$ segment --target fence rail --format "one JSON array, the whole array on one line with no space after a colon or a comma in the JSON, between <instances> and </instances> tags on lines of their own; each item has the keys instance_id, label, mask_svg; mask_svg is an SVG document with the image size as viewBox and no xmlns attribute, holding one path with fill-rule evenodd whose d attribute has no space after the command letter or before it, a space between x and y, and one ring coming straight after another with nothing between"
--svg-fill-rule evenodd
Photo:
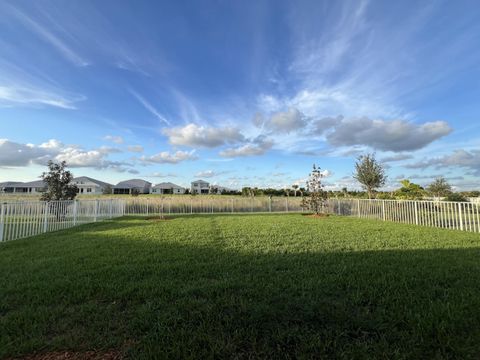
<instances>
[{"instance_id":1,"label":"fence rail","mask_svg":"<svg viewBox=\"0 0 480 360\"><path fill-rule=\"evenodd\" d=\"M42 202L43 201L19 202L12 202L0 204L0 241L14 240L53 231L70 228L82 224L89 223L124 215L124 200L109 199L111 200L82 200Z\"/></svg>"},{"instance_id":2,"label":"fence rail","mask_svg":"<svg viewBox=\"0 0 480 360\"><path fill-rule=\"evenodd\" d=\"M339 215L354 216L362 218L366 218L425 226L451 229L474 232L480 232L480 204L476 203L462 202L426 201L392 200L339 199L330 199L328 203L331 212Z\"/></svg>"},{"instance_id":3,"label":"fence rail","mask_svg":"<svg viewBox=\"0 0 480 360\"><path fill-rule=\"evenodd\" d=\"M211 198L197 196L189 198L171 196L173 197L116 199L43 202L39 201L19 202L9 202L0 204L0 242L32 236L48 232L70 228L78 225L126 215L154 216L168 214L246 213L275 212L302 212L301 199L297 197L225 198L221 197ZM350 216L426 226L474 232L480 232L480 204L459 202L384 200L349 199L329 199L326 204L327 211L342 216Z\"/></svg>"}]
</instances>

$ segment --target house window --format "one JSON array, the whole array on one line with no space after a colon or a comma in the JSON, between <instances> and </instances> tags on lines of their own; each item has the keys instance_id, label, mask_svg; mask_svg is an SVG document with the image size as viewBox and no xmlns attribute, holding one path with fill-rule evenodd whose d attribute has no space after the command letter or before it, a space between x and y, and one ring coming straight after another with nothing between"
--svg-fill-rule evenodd
<instances>
[{"instance_id":1,"label":"house window","mask_svg":"<svg viewBox=\"0 0 480 360\"><path fill-rule=\"evenodd\" d=\"M87 188L87 193L91 193L92 191L92 189L91 188Z\"/></svg>"}]
</instances>

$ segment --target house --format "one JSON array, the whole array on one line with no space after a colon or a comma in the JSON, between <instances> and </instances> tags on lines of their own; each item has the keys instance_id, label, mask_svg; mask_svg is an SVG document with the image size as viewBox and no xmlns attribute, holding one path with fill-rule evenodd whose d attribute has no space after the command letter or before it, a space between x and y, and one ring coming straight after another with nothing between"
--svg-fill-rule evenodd
<instances>
[{"instance_id":1,"label":"house","mask_svg":"<svg viewBox=\"0 0 480 360\"><path fill-rule=\"evenodd\" d=\"M42 180L38 180L30 182L8 182L0 183L0 193L12 193L19 194L17 193L26 194L33 194L31 195L38 194L44 192L46 188L46 183Z\"/></svg>"},{"instance_id":2,"label":"house","mask_svg":"<svg viewBox=\"0 0 480 360\"><path fill-rule=\"evenodd\" d=\"M164 182L162 183L157 184L151 188L151 194L184 194L186 189L178 185L174 184L170 182Z\"/></svg>"},{"instance_id":3,"label":"house","mask_svg":"<svg viewBox=\"0 0 480 360\"><path fill-rule=\"evenodd\" d=\"M105 190L113 188L113 185L89 177L84 176L78 177L73 179L71 183L77 186L79 194L83 194L94 195L103 194Z\"/></svg>"},{"instance_id":4,"label":"house","mask_svg":"<svg viewBox=\"0 0 480 360\"><path fill-rule=\"evenodd\" d=\"M137 190L139 194L150 194L151 183L141 179L131 179L124 181L120 182L113 187L113 194L131 194L133 190Z\"/></svg>"},{"instance_id":5,"label":"house","mask_svg":"<svg viewBox=\"0 0 480 360\"><path fill-rule=\"evenodd\" d=\"M196 180L191 183L191 194L209 194L210 192L210 185L208 182L201 180Z\"/></svg>"}]
</instances>

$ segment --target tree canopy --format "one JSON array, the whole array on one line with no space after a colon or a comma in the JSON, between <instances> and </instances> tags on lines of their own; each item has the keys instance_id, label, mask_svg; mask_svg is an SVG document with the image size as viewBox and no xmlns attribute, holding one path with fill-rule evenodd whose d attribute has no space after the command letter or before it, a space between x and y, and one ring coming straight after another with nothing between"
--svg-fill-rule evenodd
<instances>
[{"instance_id":1,"label":"tree canopy","mask_svg":"<svg viewBox=\"0 0 480 360\"><path fill-rule=\"evenodd\" d=\"M386 177L384 165L377 161L374 154L367 154L359 156L355 165L355 171L352 177L357 180L367 192L369 198L372 198L375 190L383 186L388 178Z\"/></svg>"}]
</instances>

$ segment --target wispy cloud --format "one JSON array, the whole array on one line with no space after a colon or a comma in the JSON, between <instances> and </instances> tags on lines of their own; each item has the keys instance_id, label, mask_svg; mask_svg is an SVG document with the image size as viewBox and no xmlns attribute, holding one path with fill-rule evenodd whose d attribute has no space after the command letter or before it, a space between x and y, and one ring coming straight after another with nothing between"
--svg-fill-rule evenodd
<instances>
[{"instance_id":1,"label":"wispy cloud","mask_svg":"<svg viewBox=\"0 0 480 360\"><path fill-rule=\"evenodd\" d=\"M39 105L56 107L66 109L76 109L75 103L86 99L83 96L69 97L68 98L61 95L41 90L37 88L32 88L9 86L0 86L0 104L4 104L6 106L16 106L20 105L27 106L39 106Z\"/></svg>"},{"instance_id":2,"label":"wispy cloud","mask_svg":"<svg viewBox=\"0 0 480 360\"><path fill-rule=\"evenodd\" d=\"M131 89L130 88L130 93L152 114L158 119L162 121L164 123L170 126L170 122L166 119L166 117L159 112L155 107L139 94L135 91Z\"/></svg>"}]
</instances>

